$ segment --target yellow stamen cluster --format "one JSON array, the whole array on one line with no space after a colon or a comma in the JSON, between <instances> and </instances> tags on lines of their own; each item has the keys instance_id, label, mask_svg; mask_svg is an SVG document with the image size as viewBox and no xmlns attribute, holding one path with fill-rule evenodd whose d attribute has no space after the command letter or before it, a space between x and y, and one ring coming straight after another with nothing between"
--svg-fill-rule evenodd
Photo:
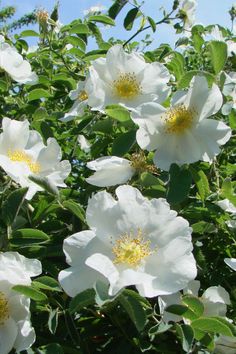
<instances>
[{"instance_id":1,"label":"yellow stamen cluster","mask_svg":"<svg viewBox=\"0 0 236 354\"><path fill-rule=\"evenodd\" d=\"M84 101L88 99L88 95L86 91L84 90L83 90L79 93L78 98L80 101Z\"/></svg>"},{"instance_id":2,"label":"yellow stamen cluster","mask_svg":"<svg viewBox=\"0 0 236 354\"><path fill-rule=\"evenodd\" d=\"M8 319L9 315L9 307L8 302L5 296L1 291L0 293L0 326Z\"/></svg>"},{"instance_id":3,"label":"yellow stamen cluster","mask_svg":"<svg viewBox=\"0 0 236 354\"><path fill-rule=\"evenodd\" d=\"M131 233L127 233L121 236L116 242L112 250L112 251L115 256L114 263L121 264L125 264L132 267L136 267L140 265L143 259L150 255L152 253L150 247L150 240L145 241L142 235L142 230L141 232L140 228L135 236Z\"/></svg>"},{"instance_id":4,"label":"yellow stamen cluster","mask_svg":"<svg viewBox=\"0 0 236 354\"><path fill-rule=\"evenodd\" d=\"M23 151L19 150L14 150L16 151L9 150L8 153L8 157L9 157L11 161L19 162L23 162L27 164L30 169L31 172L35 174L39 173L40 171L40 167L39 163L33 161L32 157L27 154Z\"/></svg>"},{"instance_id":5,"label":"yellow stamen cluster","mask_svg":"<svg viewBox=\"0 0 236 354\"><path fill-rule=\"evenodd\" d=\"M158 174L158 172L156 166L148 164L146 160L146 157L144 153L142 152L138 153L136 153L132 154L131 159L131 165L136 171L140 173L145 172L149 172L154 174Z\"/></svg>"},{"instance_id":6,"label":"yellow stamen cluster","mask_svg":"<svg viewBox=\"0 0 236 354\"><path fill-rule=\"evenodd\" d=\"M189 109L187 109L184 105L180 105L176 107L169 110L166 115L164 119L165 119L165 124L166 132L169 133L180 134L189 129L192 127L195 114L193 110Z\"/></svg>"},{"instance_id":7,"label":"yellow stamen cluster","mask_svg":"<svg viewBox=\"0 0 236 354\"><path fill-rule=\"evenodd\" d=\"M120 74L120 76L113 82L113 86L114 94L119 97L125 99L132 99L137 96L141 93L141 87L134 73L123 73L125 74Z\"/></svg>"}]
</instances>

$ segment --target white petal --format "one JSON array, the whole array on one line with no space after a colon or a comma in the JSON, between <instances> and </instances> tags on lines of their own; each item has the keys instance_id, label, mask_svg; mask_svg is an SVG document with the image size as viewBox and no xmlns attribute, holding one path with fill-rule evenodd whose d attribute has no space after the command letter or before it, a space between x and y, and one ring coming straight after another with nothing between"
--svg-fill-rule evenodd
<instances>
[{"instance_id":1,"label":"white petal","mask_svg":"<svg viewBox=\"0 0 236 354\"><path fill-rule=\"evenodd\" d=\"M8 118L3 118L2 125L3 132L0 136L0 154L7 154L8 150L20 150L24 149L27 143L29 136L29 124L28 120L20 121L12 120Z\"/></svg>"},{"instance_id":2,"label":"white petal","mask_svg":"<svg viewBox=\"0 0 236 354\"><path fill-rule=\"evenodd\" d=\"M20 321L17 323L18 327L18 334L16 340L14 344L14 348L19 352L27 349L30 348L35 341L36 338L34 329L31 324L30 320L22 320L24 321Z\"/></svg>"},{"instance_id":3,"label":"white petal","mask_svg":"<svg viewBox=\"0 0 236 354\"><path fill-rule=\"evenodd\" d=\"M93 175L86 179L87 182L93 185L99 186L100 187L111 186L124 183L128 181L132 177L136 170L131 166L131 162L125 159L114 156L106 156L108 157L103 157L93 161L87 162L87 167L91 169L97 171Z\"/></svg>"},{"instance_id":4,"label":"white petal","mask_svg":"<svg viewBox=\"0 0 236 354\"><path fill-rule=\"evenodd\" d=\"M167 323L171 321L178 322L182 320L182 317L165 311L166 308L171 305L178 304L178 305L182 304L181 299L181 293L179 292L169 295L158 296L158 303L160 310L160 314L162 315L163 321Z\"/></svg>"},{"instance_id":5,"label":"white petal","mask_svg":"<svg viewBox=\"0 0 236 354\"><path fill-rule=\"evenodd\" d=\"M225 258L224 261L227 265L235 271L236 271L236 258Z\"/></svg>"},{"instance_id":6,"label":"white petal","mask_svg":"<svg viewBox=\"0 0 236 354\"><path fill-rule=\"evenodd\" d=\"M64 290L69 296L73 297L82 292L85 290L93 288L93 287L98 279L101 279L101 275L96 271L92 269L84 264L83 266L82 264L78 267L71 267L67 269L61 271L58 276L58 279L61 285Z\"/></svg>"},{"instance_id":7,"label":"white petal","mask_svg":"<svg viewBox=\"0 0 236 354\"><path fill-rule=\"evenodd\" d=\"M219 145L223 145L230 139L231 135L231 129L227 125L222 122L211 119L205 119L197 126L194 133L197 138L199 142L199 146L201 150L201 160L206 161L211 161L220 151Z\"/></svg>"},{"instance_id":8,"label":"white petal","mask_svg":"<svg viewBox=\"0 0 236 354\"><path fill-rule=\"evenodd\" d=\"M214 203L216 204L225 211L228 212L233 213L231 214L236 214L236 208L228 199L224 199L216 202Z\"/></svg>"},{"instance_id":9,"label":"white petal","mask_svg":"<svg viewBox=\"0 0 236 354\"><path fill-rule=\"evenodd\" d=\"M15 322L12 318L10 318L4 323L5 324L0 326L0 353L3 354L7 354L10 352L14 345L15 340L17 335L17 330L18 332L17 326Z\"/></svg>"},{"instance_id":10,"label":"white petal","mask_svg":"<svg viewBox=\"0 0 236 354\"><path fill-rule=\"evenodd\" d=\"M211 286L203 293L202 298L205 299L206 299L212 302L217 303L217 302L229 305L231 304L230 298L228 292L221 286Z\"/></svg>"},{"instance_id":11,"label":"white petal","mask_svg":"<svg viewBox=\"0 0 236 354\"><path fill-rule=\"evenodd\" d=\"M89 230L85 230L74 234L64 240L63 247L63 252L65 253L66 257L66 261L69 265L73 264L73 266L81 264L81 260L83 263L83 259L85 259L84 250L88 244L95 236L94 232Z\"/></svg>"},{"instance_id":12,"label":"white petal","mask_svg":"<svg viewBox=\"0 0 236 354\"><path fill-rule=\"evenodd\" d=\"M206 118L213 115L218 112L221 107L223 102L223 98L221 93L217 85L215 84L212 85L212 88L208 89L208 84L206 78L203 76L195 76L191 82L192 86L189 91L186 97L186 102L188 102L188 107L194 111L195 111L197 116L199 120Z\"/></svg>"}]
</instances>

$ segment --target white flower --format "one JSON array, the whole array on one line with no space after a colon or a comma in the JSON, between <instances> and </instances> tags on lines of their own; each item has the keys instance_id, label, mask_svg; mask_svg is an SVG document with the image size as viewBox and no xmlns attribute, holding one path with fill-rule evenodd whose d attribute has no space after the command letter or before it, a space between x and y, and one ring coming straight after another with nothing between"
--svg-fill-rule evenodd
<instances>
[{"instance_id":1,"label":"white flower","mask_svg":"<svg viewBox=\"0 0 236 354\"><path fill-rule=\"evenodd\" d=\"M224 261L227 265L235 271L236 271L236 258L225 258Z\"/></svg>"},{"instance_id":2,"label":"white flower","mask_svg":"<svg viewBox=\"0 0 236 354\"><path fill-rule=\"evenodd\" d=\"M123 184L129 180L135 174L135 170L132 166L130 161L126 159L114 156L105 156L107 157L102 157L88 163L87 162L87 167L92 170L97 171L93 175L86 179L87 182L93 185L101 187L112 186L119 184Z\"/></svg>"},{"instance_id":3,"label":"white flower","mask_svg":"<svg viewBox=\"0 0 236 354\"><path fill-rule=\"evenodd\" d=\"M222 114L226 115L230 114L230 113L232 109L236 109L236 74L235 72L231 72L228 74L225 73L225 80L224 84L223 91L222 91L225 96L229 96L231 99L223 105L222 110Z\"/></svg>"},{"instance_id":4,"label":"white flower","mask_svg":"<svg viewBox=\"0 0 236 354\"><path fill-rule=\"evenodd\" d=\"M215 349L213 353L218 354L235 354L236 352L236 342L235 337L231 337L225 336L220 335L218 339L215 342Z\"/></svg>"},{"instance_id":5,"label":"white flower","mask_svg":"<svg viewBox=\"0 0 236 354\"><path fill-rule=\"evenodd\" d=\"M8 118L4 118L2 122L3 131L0 135L0 165L4 170L12 179L23 187L29 187L26 197L27 199L31 199L36 192L43 189L28 178L31 174L43 178L47 178L50 183L55 186L65 187L64 180L70 172L71 168L70 163L66 160L60 161L62 156L60 147L54 138L49 138L47 141L47 146L45 146L41 137L37 131L29 131L29 123L27 120L21 121L12 120Z\"/></svg>"},{"instance_id":6,"label":"white flower","mask_svg":"<svg viewBox=\"0 0 236 354\"><path fill-rule=\"evenodd\" d=\"M120 104L130 109L134 109L139 105L145 102L155 101L160 102L165 100L169 92L167 85L170 75L167 69L161 64L156 62L150 63L146 63L142 55L138 53L133 52L129 54L125 52L121 45L115 45L109 49L105 58L100 58L93 61L90 70L90 76L86 85L86 91L88 95L88 104L95 110L103 111L106 106L110 104Z\"/></svg>"},{"instance_id":7,"label":"white flower","mask_svg":"<svg viewBox=\"0 0 236 354\"><path fill-rule=\"evenodd\" d=\"M155 102L141 105L137 111L131 113L131 117L135 123L139 126L136 136L137 141L140 147L149 151L156 150L154 157L154 163L162 169L168 171L172 162L181 165L188 163L192 163L200 160L210 162L220 151L219 145L225 144L229 139L231 135L231 129L226 125L223 122L207 118L215 114L220 108L222 104L222 96L218 87L215 84L209 89L205 77L197 76L191 81L191 86L188 92L182 91L178 91L174 94L171 108L165 108Z\"/></svg>"},{"instance_id":8,"label":"white flower","mask_svg":"<svg viewBox=\"0 0 236 354\"><path fill-rule=\"evenodd\" d=\"M90 152L91 146L91 145L87 139L86 139L84 135L80 134L79 134L77 138L78 144L79 142L80 149L87 153Z\"/></svg>"},{"instance_id":9,"label":"white flower","mask_svg":"<svg viewBox=\"0 0 236 354\"><path fill-rule=\"evenodd\" d=\"M96 4L98 5L92 6L89 8L85 10L83 10L83 14L86 16L94 15L95 14L99 12L103 12L101 11L106 10L106 7L100 4Z\"/></svg>"},{"instance_id":10,"label":"white flower","mask_svg":"<svg viewBox=\"0 0 236 354\"><path fill-rule=\"evenodd\" d=\"M223 287L219 286L211 286L203 293L200 299L204 306L204 311L203 316L213 317L218 316L225 317L227 310L227 305L231 304L229 295L227 291ZM160 313L161 313L165 322L173 321L176 322L181 321L183 318L180 316L175 315L165 311L168 306L175 304L184 304L182 301L182 297L183 295L179 292L171 295L168 295L159 297L158 301L160 309ZM192 280L194 281L189 282L188 286L183 290L184 294L187 294L198 297L198 293L200 286L200 282L196 280Z\"/></svg>"},{"instance_id":11,"label":"white flower","mask_svg":"<svg viewBox=\"0 0 236 354\"><path fill-rule=\"evenodd\" d=\"M37 83L38 79L36 73L32 72L31 66L29 62L23 59L23 57L19 54L15 48L11 46L7 43L4 43L1 39L0 44L0 69L2 69L6 71L11 77L11 78L19 83L26 84L33 84Z\"/></svg>"},{"instance_id":12,"label":"white flower","mask_svg":"<svg viewBox=\"0 0 236 354\"><path fill-rule=\"evenodd\" d=\"M232 215L236 214L236 208L228 199L225 199L221 200L214 203L219 206L219 207L225 211L234 214Z\"/></svg>"},{"instance_id":13,"label":"white flower","mask_svg":"<svg viewBox=\"0 0 236 354\"><path fill-rule=\"evenodd\" d=\"M69 95L70 99L74 101L75 101L72 107L69 112L65 114L63 118L60 118L61 121L66 122L70 121L74 119L78 116L82 116L84 114L84 110L86 107L88 103L88 95L85 89L85 82L79 82L76 89L71 91Z\"/></svg>"},{"instance_id":14,"label":"white flower","mask_svg":"<svg viewBox=\"0 0 236 354\"><path fill-rule=\"evenodd\" d=\"M191 229L187 221L181 217L178 217L176 212L170 209L169 204L162 198L149 200L143 196L137 189L124 184L116 189L117 200L104 190L92 196L88 203L86 214L86 220L91 230L80 232L71 236L64 241L64 251L69 268L60 272L59 281L64 289L71 297L86 289L93 287L99 274L110 283L109 295L115 295L123 288L130 285L135 285L141 296L152 297L164 294L171 294L185 287L189 281L195 278L197 270L194 258L192 254Z\"/></svg>"},{"instance_id":15,"label":"white flower","mask_svg":"<svg viewBox=\"0 0 236 354\"><path fill-rule=\"evenodd\" d=\"M32 345L35 340L35 333L30 321L30 299L23 295L19 294L11 288L15 285L31 285L31 277L39 275L42 271L40 262L35 259L28 259L16 252L7 252L5 253L0 253L0 354L7 354L14 348L18 352L28 349Z\"/></svg>"},{"instance_id":16,"label":"white flower","mask_svg":"<svg viewBox=\"0 0 236 354\"><path fill-rule=\"evenodd\" d=\"M189 31L194 24L195 22L195 15L197 4L196 0L184 0L181 5L180 12L180 13L183 17L184 23L184 29Z\"/></svg>"}]
</instances>

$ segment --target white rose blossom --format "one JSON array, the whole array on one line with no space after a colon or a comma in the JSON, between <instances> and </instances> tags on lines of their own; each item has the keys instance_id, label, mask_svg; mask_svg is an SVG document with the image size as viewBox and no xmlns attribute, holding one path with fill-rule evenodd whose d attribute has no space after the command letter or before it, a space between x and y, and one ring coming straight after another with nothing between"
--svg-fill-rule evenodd
<instances>
[{"instance_id":1,"label":"white rose blossom","mask_svg":"<svg viewBox=\"0 0 236 354\"><path fill-rule=\"evenodd\" d=\"M225 199L221 200L214 203L219 206L222 209L227 212L232 214L233 219L229 220L228 220L225 222L229 228L234 229L236 229L236 218L235 220L236 214L236 208L228 199Z\"/></svg>"},{"instance_id":2,"label":"white rose blossom","mask_svg":"<svg viewBox=\"0 0 236 354\"><path fill-rule=\"evenodd\" d=\"M35 259L28 259L16 252L6 252L4 253L0 253L0 354L8 354L13 348L18 352L28 349L35 342L35 332L30 321L30 299L25 296L18 293L11 288L15 285L31 285L31 278L42 273L41 263Z\"/></svg>"},{"instance_id":3,"label":"white rose blossom","mask_svg":"<svg viewBox=\"0 0 236 354\"><path fill-rule=\"evenodd\" d=\"M0 42L0 68L7 72L13 80L21 84L36 84L38 80L38 76L32 71L30 63L28 61L24 60L22 56L17 52L16 48L4 42L4 38L1 35Z\"/></svg>"},{"instance_id":4,"label":"white rose blossom","mask_svg":"<svg viewBox=\"0 0 236 354\"><path fill-rule=\"evenodd\" d=\"M48 138L46 147L44 144L42 138L38 132L33 130L29 131L29 123L27 120L21 121L12 120L8 118L4 118L2 122L2 127L3 131L0 135L0 165L11 178L22 187L29 187L28 191L26 195L26 199L31 199L37 191L44 190L39 186L28 178L31 174L42 178L47 178L49 182L54 186L65 187L64 180L69 174L71 169L70 163L66 160L60 161L62 156L60 147L54 138Z\"/></svg>"},{"instance_id":5,"label":"white rose blossom","mask_svg":"<svg viewBox=\"0 0 236 354\"><path fill-rule=\"evenodd\" d=\"M223 91L222 91L224 95L230 97L230 100L223 105L222 108L222 114L226 115L230 114L230 113L232 109L236 109L236 74L235 72L231 72L228 74L225 73L225 80L224 84Z\"/></svg>"},{"instance_id":6,"label":"white rose blossom","mask_svg":"<svg viewBox=\"0 0 236 354\"><path fill-rule=\"evenodd\" d=\"M181 15L183 15L184 25L184 30L190 30L193 25L194 25L195 21L195 16L197 4L196 0L184 0L181 5L180 12Z\"/></svg>"},{"instance_id":7,"label":"white rose blossom","mask_svg":"<svg viewBox=\"0 0 236 354\"><path fill-rule=\"evenodd\" d=\"M102 157L95 160L87 163L88 168L95 171L93 175L85 179L88 183L96 186L103 187L113 186L119 184L123 184L130 180L135 173L135 169L132 165L131 161L126 159L114 156L105 156L107 157Z\"/></svg>"},{"instance_id":8,"label":"white rose blossom","mask_svg":"<svg viewBox=\"0 0 236 354\"><path fill-rule=\"evenodd\" d=\"M211 286L203 293L200 299L204 306L204 311L203 316L213 317L218 316L225 317L227 310L227 305L231 304L229 295L227 291L223 287L219 286ZM182 299L183 295L179 292L171 295L161 296L158 299L160 309L160 313L161 313L165 322L173 321L176 322L183 320L182 316L178 316L165 311L168 306L175 304L183 304ZM198 297L198 292L200 287L200 283L198 280L194 280L189 282L188 286L184 289L182 293L192 295Z\"/></svg>"},{"instance_id":9,"label":"white rose blossom","mask_svg":"<svg viewBox=\"0 0 236 354\"><path fill-rule=\"evenodd\" d=\"M88 96L86 91L85 90L85 82L79 82L76 89L71 91L69 94L70 99L74 101L75 101L69 112L66 113L63 118L59 118L62 122L66 122L70 121L74 119L78 116L82 116L84 113L84 111L88 104Z\"/></svg>"},{"instance_id":10,"label":"white rose blossom","mask_svg":"<svg viewBox=\"0 0 236 354\"><path fill-rule=\"evenodd\" d=\"M80 232L71 236L64 241L63 249L70 268L63 270L59 273L59 280L65 292L72 297L84 290L93 287L100 275L109 282L109 295L114 296L123 288L134 284L141 295L147 297L152 297L164 294L170 294L184 288L190 280L194 279L197 273L195 260L192 254L191 229L188 223L184 218L177 216L176 212L171 210L166 200L161 198L149 200L143 196L137 189L124 184L116 189L117 200L104 190L92 196L88 203L86 214L86 220L90 230Z\"/></svg>"},{"instance_id":11,"label":"white rose blossom","mask_svg":"<svg viewBox=\"0 0 236 354\"><path fill-rule=\"evenodd\" d=\"M137 111L131 112L131 117L135 123L139 126L136 136L137 142L141 148L149 151L156 150L154 157L154 164L164 170L168 171L172 162L181 165L188 163L192 163L200 160L210 162L220 151L219 145L225 144L229 139L231 135L231 129L223 122L207 118L218 112L222 104L222 96L218 86L214 84L209 88L206 78L201 76L195 76L191 82L189 91L177 91L172 98L172 104L170 108L166 108L154 102L141 105Z\"/></svg>"},{"instance_id":12,"label":"white rose blossom","mask_svg":"<svg viewBox=\"0 0 236 354\"><path fill-rule=\"evenodd\" d=\"M156 62L150 63L146 63L141 53L134 52L130 53L126 53L121 45L114 45L109 49L105 58L100 58L93 61L90 69L90 75L87 81L85 89L88 95L88 105L95 110L103 111L107 105L114 104L119 104L129 109L134 109L142 103L156 101L160 103L164 101L168 95L169 91L167 84L170 78L170 74L163 64Z\"/></svg>"}]
</instances>

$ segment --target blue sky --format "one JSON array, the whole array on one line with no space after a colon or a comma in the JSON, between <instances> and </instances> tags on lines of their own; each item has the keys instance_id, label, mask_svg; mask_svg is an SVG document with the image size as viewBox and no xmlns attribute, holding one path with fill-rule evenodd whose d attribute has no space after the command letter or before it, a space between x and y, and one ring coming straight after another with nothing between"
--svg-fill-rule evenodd
<instances>
[{"instance_id":1,"label":"blue sky","mask_svg":"<svg viewBox=\"0 0 236 354\"><path fill-rule=\"evenodd\" d=\"M231 25L230 18L228 11L231 7L233 3L233 0L198 0L198 5L196 15L196 22L201 23L205 25L217 23L230 28ZM77 18L83 16L83 10L87 9L92 6L97 5L98 3L108 7L112 4L112 0L60 0L60 22L66 24ZM1 6L14 5L17 9L17 18L27 13L32 11L35 7L48 9L49 13L53 8L55 0L1 0ZM152 17L156 20L160 20L161 12L158 10L163 6L168 11L171 7L173 0L146 0L143 9L144 13ZM125 7L123 11L117 19L117 27L110 29L104 29L104 38L107 39L112 36L117 38L127 40L134 32L134 30L128 32L123 29L123 19L128 7ZM155 39L155 44L158 45L163 42L172 44L175 42L176 38L174 31L169 25L161 25L156 33L151 36ZM137 36L137 40L141 39ZM142 33L142 39L144 36Z\"/></svg>"}]
</instances>

